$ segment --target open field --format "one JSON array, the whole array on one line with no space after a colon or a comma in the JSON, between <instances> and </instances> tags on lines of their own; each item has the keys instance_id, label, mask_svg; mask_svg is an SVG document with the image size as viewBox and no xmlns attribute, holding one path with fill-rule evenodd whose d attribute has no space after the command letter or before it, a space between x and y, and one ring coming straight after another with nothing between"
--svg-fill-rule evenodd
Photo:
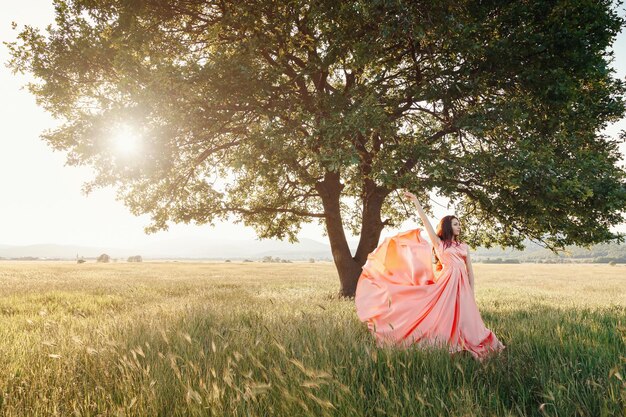
<instances>
[{"instance_id":1,"label":"open field","mask_svg":"<svg viewBox=\"0 0 626 417\"><path fill-rule=\"evenodd\" d=\"M626 414L626 267L602 265L475 265L477 299L485 323L508 348L501 354L482 365L465 356L451 357L445 352L377 350L365 326L356 316L353 301L333 298L339 284L332 264L189 263L85 264L54 262L0 262L0 416L106 416L305 416L622 416Z\"/></svg>"}]
</instances>

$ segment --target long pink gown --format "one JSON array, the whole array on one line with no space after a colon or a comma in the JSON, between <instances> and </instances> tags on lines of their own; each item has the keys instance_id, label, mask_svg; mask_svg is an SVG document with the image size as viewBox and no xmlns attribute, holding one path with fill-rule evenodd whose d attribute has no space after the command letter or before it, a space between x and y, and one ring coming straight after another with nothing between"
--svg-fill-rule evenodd
<instances>
[{"instance_id":1,"label":"long pink gown","mask_svg":"<svg viewBox=\"0 0 626 417\"><path fill-rule=\"evenodd\" d=\"M390 345L407 347L413 344L421 346L447 346L450 353L466 350L475 358L481 361L489 354L505 348L492 331L485 327L472 292L465 263L468 246L462 242L458 247L455 243L444 249L442 242L435 250L443 266L442 270L435 276L432 269L431 244L421 236L422 229L417 228L386 238L368 257L357 285L355 299L357 314L360 320L367 323L369 329L375 337L378 346Z\"/></svg>"}]
</instances>

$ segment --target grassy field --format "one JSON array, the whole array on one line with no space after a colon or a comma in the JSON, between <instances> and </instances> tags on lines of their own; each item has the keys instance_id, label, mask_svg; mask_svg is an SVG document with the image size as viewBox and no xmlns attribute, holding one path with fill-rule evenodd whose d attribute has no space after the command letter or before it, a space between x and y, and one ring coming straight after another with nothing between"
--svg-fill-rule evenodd
<instances>
[{"instance_id":1,"label":"grassy field","mask_svg":"<svg viewBox=\"0 0 626 417\"><path fill-rule=\"evenodd\" d=\"M508 348L500 355L481 364L466 356L451 357L444 351L376 349L364 323L357 319L353 301L335 299L338 283L332 264L189 263L87 264L40 262L0 262L0 415L15 416L407 416L617 416L626 415L626 267L597 265L475 265L477 300L485 323Z\"/></svg>"}]
</instances>

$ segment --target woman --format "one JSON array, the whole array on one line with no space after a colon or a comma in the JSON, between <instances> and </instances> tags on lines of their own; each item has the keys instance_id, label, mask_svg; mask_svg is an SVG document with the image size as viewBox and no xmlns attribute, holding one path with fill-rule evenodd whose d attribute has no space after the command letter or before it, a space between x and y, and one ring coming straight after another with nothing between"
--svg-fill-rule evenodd
<instances>
[{"instance_id":1,"label":"woman","mask_svg":"<svg viewBox=\"0 0 626 417\"><path fill-rule=\"evenodd\" d=\"M461 229L458 219L452 215L442 218L435 233L416 196L406 191L405 195L413 202L429 236L432 246L421 236L421 229L414 229L386 239L368 257L357 285L355 300L358 316L375 336L378 346L389 345L406 347L410 345L447 347L450 353L467 351L475 358L481 361L491 353L503 350L505 346L500 342L492 331L485 327L474 298L474 275L467 245L459 240ZM438 274L434 275L432 270L431 249L436 256Z\"/></svg>"}]
</instances>

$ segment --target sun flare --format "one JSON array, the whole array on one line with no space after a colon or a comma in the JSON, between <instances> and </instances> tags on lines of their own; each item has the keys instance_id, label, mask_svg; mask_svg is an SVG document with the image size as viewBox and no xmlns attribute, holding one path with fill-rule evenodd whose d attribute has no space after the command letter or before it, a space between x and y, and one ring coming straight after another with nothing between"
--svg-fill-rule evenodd
<instances>
[{"instance_id":1,"label":"sun flare","mask_svg":"<svg viewBox=\"0 0 626 417\"><path fill-rule=\"evenodd\" d=\"M112 137L112 145L116 153L123 156L128 156L136 154L141 149L141 137L137 131L128 126L124 126L115 131Z\"/></svg>"}]
</instances>

